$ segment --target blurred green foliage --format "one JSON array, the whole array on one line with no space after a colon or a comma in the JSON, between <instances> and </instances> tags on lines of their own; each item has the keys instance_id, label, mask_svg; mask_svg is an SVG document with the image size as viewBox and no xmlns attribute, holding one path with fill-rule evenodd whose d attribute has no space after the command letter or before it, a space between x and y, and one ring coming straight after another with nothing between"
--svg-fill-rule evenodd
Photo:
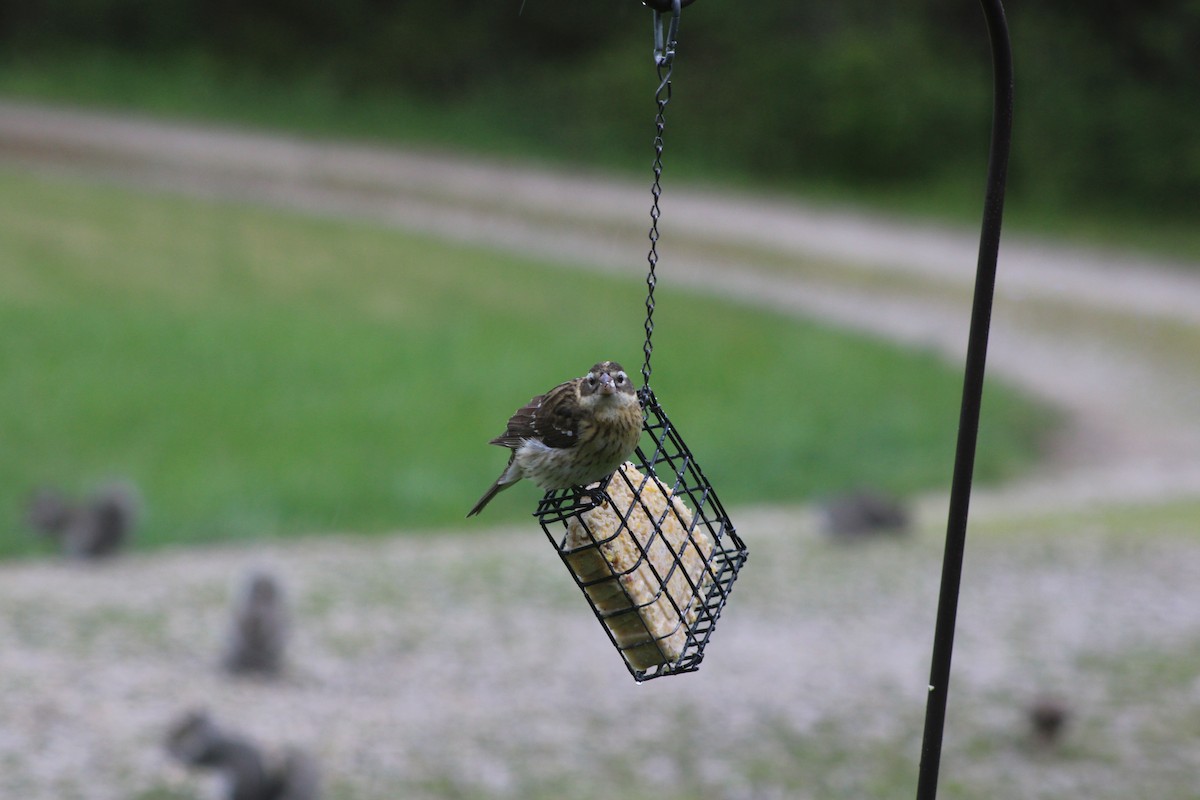
<instances>
[{"instance_id":1,"label":"blurred green foliage","mask_svg":"<svg viewBox=\"0 0 1200 800\"><path fill-rule=\"evenodd\" d=\"M317 83L341 98L387 95L435 107L449 125L461 125L465 108L471 125L532 149L603 164L646 156L651 13L634 0L553 4L543 0L462 0L449 9L441 3L289 0L46 0L0 8L0 47L9 68L96 50L136 57L147 72L172 59L200 58L234 82L259 79ZM887 191L899 186L977 186L986 155L990 100L990 65L983 16L973 1L929 0L892 5L856 0L828 3L764 0L751 4L701 0L684 11L675 91L687 99L672 106L671 156L719 177L742 176L791 188L799 184L857 185ZM1153 217L1194 215L1200 175L1200 2L1044 2L1009 2L1017 69L1017 132L1009 190L1018 202L1053 210L1080 208Z\"/></svg>"}]
</instances>

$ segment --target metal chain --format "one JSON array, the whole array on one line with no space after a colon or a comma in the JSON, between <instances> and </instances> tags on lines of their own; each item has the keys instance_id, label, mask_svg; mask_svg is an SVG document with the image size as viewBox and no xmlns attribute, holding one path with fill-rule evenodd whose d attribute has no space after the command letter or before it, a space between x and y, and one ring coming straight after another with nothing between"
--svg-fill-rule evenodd
<instances>
[{"instance_id":1,"label":"metal chain","mask_svg":"<svg viewBox=\"0 0 1200 800\"><path fill-rule=\"evenodd\" d=\"M652 337L654 329L653 316L655 308L654 292L657 285L656 267L659 259L657 245L659 238L658 224L661 214L660 208L663 143L663 134L665 126L665 111L671 97L671 79L680 11L680 0L674 0L672 18L665 38L660 13L656 10L654 14L655 49L654 55L659 82L655 95L656 106L653 171L651 221L649 236L650 246L647 258L649 269L646 281L648 292L645 304L646 310L643 376L643 391L648 391L651 373Z\"/></svg>"}]
</instances>

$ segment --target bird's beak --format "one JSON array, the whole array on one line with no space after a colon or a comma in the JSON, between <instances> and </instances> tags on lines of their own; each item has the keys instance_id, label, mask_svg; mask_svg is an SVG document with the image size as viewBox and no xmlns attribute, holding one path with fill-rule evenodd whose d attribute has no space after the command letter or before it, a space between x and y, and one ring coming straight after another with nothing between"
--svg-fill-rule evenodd
<instances>
[{"instance_id":1,"label":"bird's beak","mask_svg":"<svg viewBox=\"0 0 1200 800\"><path fill-rule=\"evenodd\" d=\"M610 395L614 394L616 390L616 386L612 377L606 373L602 373L599 378L600 384L598 391L601 395Z\"/></svg>"}]
</instances>

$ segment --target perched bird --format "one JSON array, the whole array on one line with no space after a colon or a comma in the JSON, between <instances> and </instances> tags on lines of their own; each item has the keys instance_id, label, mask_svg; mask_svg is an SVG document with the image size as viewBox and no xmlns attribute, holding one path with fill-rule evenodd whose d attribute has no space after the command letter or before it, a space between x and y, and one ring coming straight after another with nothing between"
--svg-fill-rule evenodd
<instances>
[{"instance_id":1,"label":"perched bird","mask_svg":"<svg viewBox=\"0 0 1200 800\"><path fill-rule=\"evenodd\" d=\"M468 517L478 514L499 492L525 477L544 490L583 485L605 478L635 451L642 429L643 415L633 384L619 363L605 360L593 366L586 375L560 384L546 393L535 397L513 414L503 434L491 440L490 444L508 447L512 452L505 470L469 512Z\"/></svg>"}]
</instances>

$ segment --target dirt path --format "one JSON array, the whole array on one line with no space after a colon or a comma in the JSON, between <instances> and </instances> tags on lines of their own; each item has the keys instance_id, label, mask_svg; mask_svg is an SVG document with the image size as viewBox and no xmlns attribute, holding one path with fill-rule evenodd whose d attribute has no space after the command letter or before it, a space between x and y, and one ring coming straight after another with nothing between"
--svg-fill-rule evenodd
<instances>
[{"instance_id":1,"label":"dirt path","mask_svg":"<svg viewBox=\"0 0 1200 800\"><path fill-rule=\"evenodd\" d=\"M316 213L370 218L406 228L562 261L580 268L643 271L649 191L640 183L442 156L0 103L0 159L191 194L274 204ZM1194 346L1200 343L1200 269L1129 255L1070 248L1006 237L1002 249L989 368L1066 409L1068 422L1046 468L1020 489L1022 499L1069 503L1200 493L1200 371L1194 369ZM668 187L664 207L662 254L665 278L777 309L813 316L961 358L977 247L976 233L741 195L673 189Z\"/></svg>"}]
</instances>

